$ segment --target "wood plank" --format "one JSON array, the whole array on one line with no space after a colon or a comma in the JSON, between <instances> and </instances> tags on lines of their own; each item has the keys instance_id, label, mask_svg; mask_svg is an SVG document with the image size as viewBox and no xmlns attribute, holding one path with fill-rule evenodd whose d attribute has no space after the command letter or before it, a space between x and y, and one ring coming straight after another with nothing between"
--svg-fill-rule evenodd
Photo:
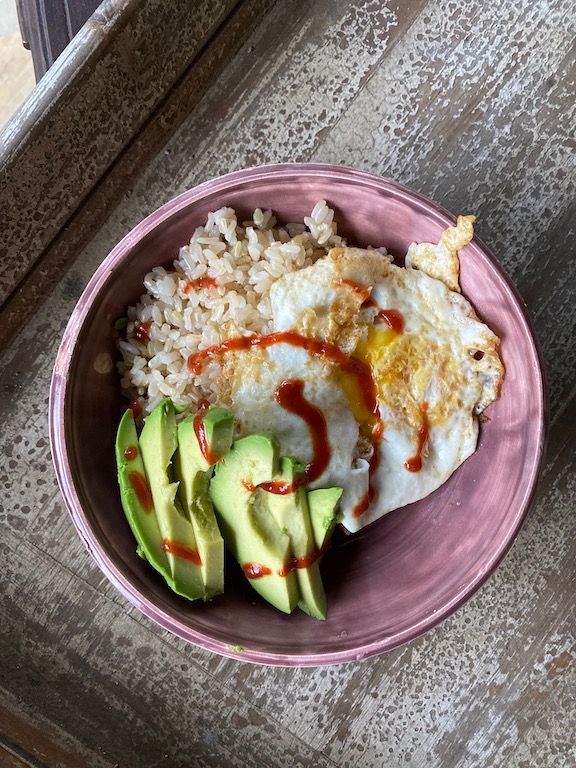
<instances>
[{"instance_id":1,"label":"wood plank","mask_svg":"<svg viewBox=\"0 0 576 768\"><path fill-rule=\"evenodd\" d=\"M575 195L574 158L571 130L576 121L574 97L575 60L573 47L560 43L561 18L574 18L574 5L568 0L558 3L553 15L543 6L532 5L528 13L506 10L494 16L486 5L454 2L448 13L444 3L431 3L405 36L403 43L410 52L409 60L404 48L396 47L370 79L350 110L343 114L336 128L320 142L312 160L344 162L352 151L359 167L396 179L423 192L454 211L465 210L477 213L477 233L487 242L522 289L529 289L529 280L522 280L521 270L528 272L540 255L531 243L553 225L555 216L562 217ZM535 68L532 56L539 45L540 67ZM397 78L395 72L410 71L411 77ZM538 135L532 142L532 125L538 125ZM362 120L365 128L361 133L353 129ZM475 29L483 29L481 40L473 35ZM494 50L501 51L495 67ZM465 170L466 179L456 177Z\"/></svg>"}]
</instances>

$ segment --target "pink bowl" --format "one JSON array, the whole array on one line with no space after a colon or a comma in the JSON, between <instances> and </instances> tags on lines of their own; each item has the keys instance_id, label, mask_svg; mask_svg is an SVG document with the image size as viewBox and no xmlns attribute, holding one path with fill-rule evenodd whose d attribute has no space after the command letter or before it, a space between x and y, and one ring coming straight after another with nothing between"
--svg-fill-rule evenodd
<instances>
[{"instance_id":1,"label":"pink bowl","mask_svg":"<svg viewBox=\"0 0 576 768\"><path fill-rule=\"evenodd\" d=\"M510 547L529 509L543 462L547 429L547 396L540 353L527 312L511 282L490 252L477 238L461 252L461 287L483 320L500 336L502 357L507 371L500 400L489 407L477 450L443 487L425 500L393 512L352 537L337 536L322 565L329 606L328 621L319 622L298 611L287 617L264 603L231 570L225 595L207 604L189 602L176 596L135 552L135 544L121 508L116 480L113 445L122 402L117 374L105 362L116 358L113 323L143 293L142 278L155 265L170 265L180 248L211 211L228 204L247 218L256 207L272 208L280 221L299 221L323 198L335 209L340 232L355 246L382 245L400 259L412 241L437 241L443 229L455 222L453 216L421 195L381 177L339 166L288 164L246 169L204 183L161 207L130 232L101 264L82 295L68 323L56 361L51 387L50 426L53 458L62 493L79 534L99 567L129 601L160 626L205 649L246 661L273 665L310 666L347 662L387 651L424 633L461 606L494 571Z\"/></svg>"}]
</instances>

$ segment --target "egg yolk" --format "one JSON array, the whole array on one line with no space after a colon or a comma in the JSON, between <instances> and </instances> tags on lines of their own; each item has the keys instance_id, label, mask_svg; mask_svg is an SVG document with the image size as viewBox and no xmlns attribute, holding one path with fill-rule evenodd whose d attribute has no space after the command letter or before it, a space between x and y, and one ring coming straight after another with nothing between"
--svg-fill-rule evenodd
<instances>
[{"instance_id":1,"label":"egg yolk","mask_svg":"<svg viewBox=\"0 0 576 768\"><path fill-rule=\"evenodd\" d=\"M428 419L430 423L438 424L444 422L459 404L462 391L467 384L449 345L426 334L398 334L390 329L368 326L367 333L355 353L361 359L369 365L377 388L379 401L399 417L416 432L420 428L422 421L421 407L425 401L429 404Z\"/></svg>"},{"instance_id":2,"label":"egg yolk","mask_svg":"<svg viewBox=\"0 0 576 768\"><path fill-rule=\"evenodd\" d=\"M377 416L366 408L366 400L362 395L358 379L337 368L334 373L334 379L347 397L353 415L360 428L361 434L367 438L380 437L381 423ZM354 356L374 369L374 361L386 346L390 344L400 335L389 327L376 328L372 325L368 325L366 339L360 343L355 351ZM376 386L380 392L380 383L377 376L375 376Z\"/></svg>"}]
</instances>

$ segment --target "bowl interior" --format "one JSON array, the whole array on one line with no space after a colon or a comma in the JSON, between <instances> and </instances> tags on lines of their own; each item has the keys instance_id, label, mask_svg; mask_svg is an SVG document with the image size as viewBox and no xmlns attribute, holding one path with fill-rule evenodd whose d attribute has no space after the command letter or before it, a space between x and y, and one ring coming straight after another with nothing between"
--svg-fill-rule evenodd
<instances>
[{"instance_id":1,"label":"bowl interior","mask_svg":"<svg viewBox=\"0 0 576 768\"><path fill-rule=\"evenodd\" d=\"M338 533L322 565L329 606L328 620L320 623L298 611L286 617L261 601L245 582L234 562L227 563L226 594L206 604L191 603L174 595L135 552L135 545L120 505L113 454L114 438L122 407L117 373L105 363L117 359L113 324L143 292L142 277L155 265L170 265L195 228L203 223L208 212L227 204L237 210L240 219L249 218L255 207L273 208L279 221L301 221L321 198L335 209L340 232L355 246L384 245L399 261L412 241L435 241L453 219L436 205L392 182L345 168L289 165L242 171L208 183L177 198L146 219L120 243L97 271L79 302L66 331L55 370L51 404L52 441L58 478L75 524L98 564L128 599L165 628L209 650L261 663L310 665L346 661L393 648L433 626L463 603L495 568L510 545L526 513L542 461L546 423L545 395L538 349L526 313L508 279L484 246L476 239L461 252L461 287L483 320L499 335L506 374L500 399L487 410L477 450L442 488L423 501L392 513L352 537Z\"/></svg>"}]
</instances>

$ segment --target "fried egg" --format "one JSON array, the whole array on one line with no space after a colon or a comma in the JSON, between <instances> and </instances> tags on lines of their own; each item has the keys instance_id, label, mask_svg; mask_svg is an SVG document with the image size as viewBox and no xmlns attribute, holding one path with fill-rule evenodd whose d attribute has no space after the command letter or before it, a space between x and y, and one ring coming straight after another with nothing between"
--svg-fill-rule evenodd
<instances>
[{"instance_id":1,"label":"fried egg","mask_svg":"<svg viewBox=\"0 0 576 768\"><path fill-rule=\"evenodd\" d=\"M459 217L457 226L447 229L438 244L415 244L408 250L405 267L395 266L390 257L374 249L335 248L311 266L285 275L273 283L270 293L274 327L272 342L226 355L222 372L229 388L229 402L236 415L240 434L274 431L284 454L296 456L310 465L317 449L310 421L282 405L277 394L284 381L301 381L303 399L324 419L330 458L320 475L311 479L310 488L340 486L344 489L341 504L342 525L353 533L390 511L423 498L441 486L476 449L478 434L478 415L497 397L504 371L497 350L500 339L477 317L472 305L460 294L458 250L473 238L473 217Z\"/></svg>"}]
</instances>

